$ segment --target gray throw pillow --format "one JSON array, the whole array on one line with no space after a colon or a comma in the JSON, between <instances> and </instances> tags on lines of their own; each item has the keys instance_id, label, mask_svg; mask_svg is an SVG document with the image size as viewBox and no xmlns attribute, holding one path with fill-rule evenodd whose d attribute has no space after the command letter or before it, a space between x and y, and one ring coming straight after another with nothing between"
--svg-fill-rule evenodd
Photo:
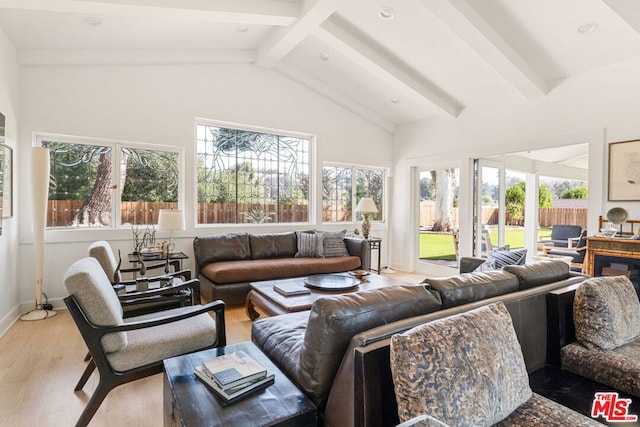
<instances>
[{"instance_id":1,"label":"gray throw pillow","mask_svg":"<svg viewBox=\"0 0 640 427\"><path fill-rule=\"evenodd\" d=\"M296 232L297 240L297 252L294 257L299 258L305 257L309 258L323 258L323 243L324 237L322 233Z\"/></svg>"},{"instance_id":2,"label":"gray throw pillow","mask_svg":"<svg viewBox=\"0 0 640 427\"><path fill-rule=\"evenodd\" d=\"M346 229L341 231L329 232L322 232L323 236L323 255L325 258L334 257L345 257L350 255L345 245L344 240L346 233Z\"/></svg>"}]
</instances>

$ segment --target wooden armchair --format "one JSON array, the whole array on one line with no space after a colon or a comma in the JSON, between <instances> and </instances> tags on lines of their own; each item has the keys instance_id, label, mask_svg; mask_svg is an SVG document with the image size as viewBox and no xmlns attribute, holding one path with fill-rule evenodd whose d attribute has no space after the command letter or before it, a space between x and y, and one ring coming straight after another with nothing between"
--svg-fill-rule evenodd
<instances>
[{"instance_id":1,"label":"wooden armchair","mask_svg":"<svg viewBox=\"0 0 640 427\"><path fill-rule=\"evenodd\" d=\"M69 295L64 300L91 354L90 365L97 367L100 377L97 387L76 424L85 427L89 422L110 390L122 384L161 372L163 359L226 344L224 305L223 301L215 301L204 306L198 305L174 309L124 320L122 308L109 280L96 259L89 257L77 261L66 271L64 283ZM74 390L82 389L91 372L80 379ZM215 320L209 314L210 310L215 313Z\"/></svg>"},{"instance_id":2,"label":"wooden armchair","mask_svg":"<svg viewBox=\"0 0 640 427\"><path fill-rule=\"evenodd\" d=\"M105 241L95 241L88 248L88 255L96 259L113 285L123 285L130 288L136 285L137 280L123 280L122 273L140 273L151 284L151 288L159 288L159 282L165 279L180 278L187 282L191 279L191 270L177 270L179 261L175 260L173 272L166 272L166 263L162 263L148 266L141 262L138 267L126 269L121 269L121 258L118 262L109 243ZM185 291L190 297L191 305L200 304L200 285L183 287L173 281L171 286L167 286L160 289L153 289L149 291L130 293L119 296L125 312L124 317L133 316L185 305ZM145 276L147 270L157 269L165 267L165 273L157 276Z\"/></svg>"}]
</instances>

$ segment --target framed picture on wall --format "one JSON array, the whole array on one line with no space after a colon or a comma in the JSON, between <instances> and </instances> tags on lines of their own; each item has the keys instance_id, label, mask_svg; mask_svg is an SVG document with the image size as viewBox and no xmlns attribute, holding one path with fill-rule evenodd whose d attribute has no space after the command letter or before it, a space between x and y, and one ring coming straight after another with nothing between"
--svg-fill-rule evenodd
<instances>
[{"instance_id":1,"label":"framed picture on wall","mask_svg":"<svg viewBox=\"0 0 640 427\"><path fill-rule=\"evenodd\" d=\"M609 173L608 180L608 201L636 201L640 200L640 140L625 141L612 143L609 144L608 169Z\"/></svg>"},{"instance_id":2,"label":"framed picture on wall","mask_svg":"<svg viewBox=\"0 0 640 427\"><path fill-rule=\"evenodd\" d=\"M0 179L2 183L1 188L2 210L2 217L6 218L14 216L13 215L13 150L8 145L0 145L0 149L2 152L0 155L2 159L1 164L2 164L0 172L2 176Z\"/></svg>"}]
</instances>

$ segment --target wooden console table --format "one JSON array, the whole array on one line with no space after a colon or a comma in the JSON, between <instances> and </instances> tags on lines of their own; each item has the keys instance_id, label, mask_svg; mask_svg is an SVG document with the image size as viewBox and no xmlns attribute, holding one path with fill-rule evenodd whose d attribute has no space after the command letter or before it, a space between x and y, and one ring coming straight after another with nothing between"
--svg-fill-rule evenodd
<instances>
[{"instance_id":1,"label":"wooden console table","mask_svg":"<svg viewBox=\"0 0 640 427\"><path fill-rule=\"evenodd\" d=\"M595 257L600 256L617 257L635 259L640 259L640 240L624 238L611 238L592 236L585 237L586 243L586 252L584 265L585 273L593 276L595 272Z\"/></svg>"}]
</instances>

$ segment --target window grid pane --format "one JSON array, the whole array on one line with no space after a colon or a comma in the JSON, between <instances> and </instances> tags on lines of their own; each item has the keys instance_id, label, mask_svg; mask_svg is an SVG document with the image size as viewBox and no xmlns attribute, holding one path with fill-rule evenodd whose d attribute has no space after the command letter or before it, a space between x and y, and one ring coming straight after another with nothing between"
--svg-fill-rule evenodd
<instances>
[{"instance_id":1,"label":"window grid pane","mask_svg":"<svg viewBox=\"0 0 640 427\"><path fill-rule=\"evenodd\" d=\"M352 220L352 172L351 168L332 166L323 168L323 197L322 220L325 222L340 222Z\"/></svg>"},{"instance_id":2,"label":"window grid pane","mask_svg":"<svg viewBox=\"0 0 640 427\"><path fill-rule=\"evenodd\" d=\"M112 212L111 187L112 165L112 147L49 141L43 141L42 146L50 149L51 167L51 183L49 191L49 203L47 221L47 227L111 227Z\"/></svg>"},{"instance_id":3,"label":"window grid pane","mask_svg":"<svg viewBox=\"0 0 640 427\"><path fill-rule=\"evenodd\" d=\"M130 147L122 147L120 151L121 157L120 163L122 167L120 171L122 192L121 197L121 224L128 224L143 225L158 224L159 209L178 209L178 201L179 174L178 165L178 153L134 148Z\"/></svg>"},{"instance_id":4,"label":"window grid pane","mask_svg":"<svg viewBox=\"0 0 640 427\"><path fill-rule=\"evenodd\" d=\"M223 223L230 224L239 223L287 223L308 221L309 177L309 140L307 139L205 125L196 125L198 160L198 224Z\"/></svg>"},{"instance_id":5,"label":"window grid pane","mask_svg":"<svg viewBox=\"0 0 640 427\"><path fill-rule=\"evenodd\" d=\"M179 173L178 166L179 153L128 147L120 148L118 144L106 145L93 145L82 143L43 140L40 145L50 149L51 167L51 183L49 191L49 201L47 227L84 227L89 228L113 226L113 191L118 188L122 189L121 197L115 201L121 217L121 224L150 225L157 223L159 208L178 208ZM120 175L118 185L112 185L116 160L114 148L119 155Z\"/></svg>"},{"instance_id":6,"label":"window grid pane","mask_svg":"<svg viewBox=\"0 0 640 427\"><path fill-rule=\"evenodd\" d=\"M383 186L384 174L382 170L358 168L356 170L356 206L362 197L369 197L373 199L379 212L369 218L372 220L382 220L383 210ZM357 216L361 217L361 213Z\"/></svg>"}]
</instances>

